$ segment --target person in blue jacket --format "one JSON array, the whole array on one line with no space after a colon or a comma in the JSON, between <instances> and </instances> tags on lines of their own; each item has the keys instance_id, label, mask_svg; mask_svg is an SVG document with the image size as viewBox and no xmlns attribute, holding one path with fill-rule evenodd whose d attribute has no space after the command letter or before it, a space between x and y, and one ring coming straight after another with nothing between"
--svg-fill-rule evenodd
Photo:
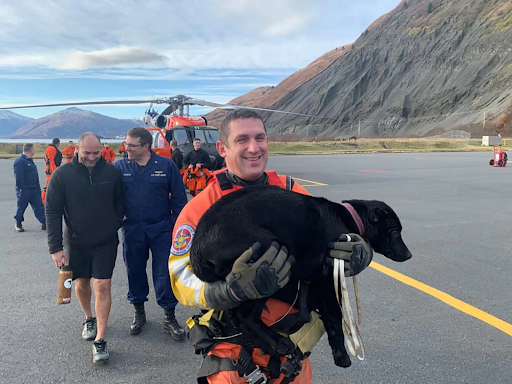
<instances>
[{"instance_id":1,"label":"person in blue jacket","mask_svg":"<svg viewBox=\"0 0 512 384\"><path fill-rule=\"evenodd\" d=\"M137 127L129 130L124 144L129 157L117 161L114 165L121 171L125 200L125 213L123 229L123 255L127 271L129 288L127 299L135 307L135 315L129 331L134 335L139 334L146 321L144 304L148 299L149 288L146 267L150 249L152 256L152 273L157 304L164 309L164 331L170 334L173 339L178 340L185 338L185 332L177 322L175 316L175 309L177 302L172 290L168 270L168 260L171 244L173 227L178 215L187 202L186 194L179 170L173 161L152 152L152 135L145 128Z\"/></svg>"},{"instance_id":2,"label":"person in blue jacket","mask_svg":"<svg viewBox=\"0 0 512 384\"><path fill-rule=\"evenodd\" d=\"M41 198L41 189L39 181L39 177L37 167L32 158L35 152L34 145L30 143L23 144L23 153L15 160L13 165L15 182L15 189L17 200L17 209L14 217L15 221L15 230L18 232L25 232L22 223L24 220L24 212L30 203L36 217L41 224L41 229L46 230L45 214L44 207Z\"/></svg>"}]
</instances>

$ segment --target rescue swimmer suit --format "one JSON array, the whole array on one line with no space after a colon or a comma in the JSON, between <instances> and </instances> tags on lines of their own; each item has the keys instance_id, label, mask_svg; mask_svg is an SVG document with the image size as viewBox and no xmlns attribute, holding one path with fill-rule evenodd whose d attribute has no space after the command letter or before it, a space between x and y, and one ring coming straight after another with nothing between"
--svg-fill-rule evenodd
<instances>
[{"instance_id":1,"label":"rescue swimmer suit","mask_svg":"<svg viewBox=\"0 0 512 384\"><path fill-rule=\"evenodd\" d=\"M41 197L43 204L45 203L46 191L52 173L61 165L62 159L62 153L55 144L50 144L46 149L44 158L46 166L45 165L46 182L45 186L41 194Z\"/></svg>"},{"instance_id":2,"label":"rescue swimmer suit","mask_svg":"<svg viewBox=\"0 0 512 384\"><path fill-rule=\"evenodd\" d=\"M74 157L75 153L76 146L72 146L68 145L67 147L62 150L62 155L66 158L66 162L68 162L72 161L73 157Z\"/></svg>"},{"instance_id":3,"label":"rescue swimmer suit","mask_svg":"<svg viewBox=\"0 0 512 384\"><path fill-rule=\"evenodd\" d=\"M43 204L41 200L41 189L37 167L32 158L27 157L25 154L21 154L14 162L13 166L15 182L15 191L17 199L17 209L14 218L17 224L21 224L24 220L24 213L29 203L30 204L36 217L40 223L45 223L45 212Z\"/></svg>"},{"instance_id":4,"label":"rescue swimmer suit","mask_svg":"<svg viewBox=\"0 0 512 384\"><path fill-rule=\"evenodd\" d=\"M172 309L178 304L171 287L167 265L171 243L172 230L177 217L187 202L187 198L177 166L169 159L155 154L152 150L150 159L146 165L142 167L135 162L126 158L118 160L114 164L121 172L124 192L125 208L125 214L122 232L123 236L123 256L127 272L129 289L127 299L132 304L139 304L147 301L149 292L148 280L146 272L146 265L151 249L152 259L152 272L157 304L164 309Z\"/></svg>"},{"instance_id":5,"label":"rescue swimmer suit","mask_svg":"<svg viewBox=\"0 0 512 384\"><path fill-rule=\"evenodd\" d=\"M185 186L189 189L190 193L193 197L199 193L206 188L207 183L210 177L211 173L208 169L201 164L201 166L193 168L188 168L184 174L183 179Z\"/></svg>"},{"instance_id":6,"label":"rescue swimmer suit","mask_svg":"<svg viewBox=\"0 0 512 384\"><path fill-rule=\"evenodd\" d=\"M103 148L101 151L101 156L105 159L107 163L113 163L116 157L115 151L110 147L108 148Z\"/></svg>"},{"instance_id":7,"label":"rescue swimmer suit","mask_svg":"<svg viewBox=\"0 0 512 384\"><path fill-rule=\"evenodd\" d=\"M189 258L195 230L201 217L208 209L212 205L223 196L245 186L265 184L278 186L299 193L310 195L305 189L290 178L283 175L278 175L273 171L266 171L260 180L253 182L247 182L240 179L225 170L215 171L210 182L204 191L186 205L179 216L174 228L173 241L169 258L169 271L174 294L183 305L198 307L204 309L210 308L205 292L205 283L194 275ZM225 370L221 367L204 367L204 362L198 378L198 383L248 383L247 379L240 376L237 370ZM295 308L290 309L290 305L269 297L266 304L268 311L262 311L262 320L266 325L270 325L283 316L292 315L299 311ZM238 360L242 346L224 341L218 343L208 351L205 362L212 358L212 355L221 358L228 358L234 361ZM310 384L312 377L311 365L308 357L302 360L302 370L294 380L293 384ZM269 367L270 356L262 354L258 349L254 349L252 356L253 363L261 367ZM278 379L271 382L279 383L285 378L281 373ZM279 364L283 364L286 359L284 356ZM191 326L190 320L186 323Z\"/></svg>"}]
</instances>

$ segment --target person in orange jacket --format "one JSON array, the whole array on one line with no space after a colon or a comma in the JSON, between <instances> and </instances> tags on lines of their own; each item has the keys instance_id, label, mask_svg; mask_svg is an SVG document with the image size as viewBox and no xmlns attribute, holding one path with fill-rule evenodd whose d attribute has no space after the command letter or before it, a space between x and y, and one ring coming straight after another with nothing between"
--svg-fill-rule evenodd
<instances>
[{"instance_id":1,"label":"person in orange jacket","mask_svg":"<svg viewBox=\"0 0 512 384\"><path fill-rule=\"evenodd\" d=\"M73 158L75 154L75 149L76 147L73 141L69 141L68 145L67 147L63 149L62 154L66 159L66 162L70 162Z\"/></svg>"},{"instance_id":2,"label":"person in orange jacket","mask_svg":"<svg viewBox=\"0 0 512 384\"><path fill-rule=\"evenodd\" d=\"M237 340L232 333L233 329L228 310L248 301L269 297L288 283L293 257L289 257L286 247L277 244L265 249L259 249L254 245L243 253L237 260L233 269L223 281L203 282L195 275L190 262L190 254L197 225L203 214L217 201L233 191L253 185L273 185L299 193L310 194L291 178L266 169L268 158L268 139L262 118L253 110L237 109L226 116L219 130L218 152L226 161L227 169L216 171L204 191L186 205L179 215L173 230L173 238L169 261L169 270L173 292L178 300L184 305L211 310L201 317L195 316L186 322L190 329L189 338L198 352L203 354L204 360L197 377L197 382L214 384L229 383L233 384L269 382L276 384L289 381L278 369L288 358L284 356L271 362L270 356L257 349L249 350L243 336ZM353 275L367 267L371 260L371 252L367 253L360 243L365 241L361 237L359 242L351 243L349 248L341 248L339 241L330 244L327 257L338 258L335 249L347 249L348 258L345 262L346 274ZM271 298L266 301L266 310L262 312L261 321L268 325L297 314L298 310L281 301ZM307 356L302 360L293 364L293 384L310 384L312 379L311 363ZM319 340L323 332L308 332L315 329L313 323L321 319L311 317L310 323L305 323L299 330L304 337L310 337L310 348ZM294 330L287 328L280 331L289 334ZM258 257L256 262L250 261L254 253ZM242 350L246 353L241 360Z\"/></svg>"},{"instance_id":3,"label":"person in orange jacket","mask_svg":"<svg viewBox=\"0 0 512 384\"><path fill-rule=\"evenodd\" d=\"M185 186L189 191L193 198L196 194L197 182L197 178L195 170L192 164L190 164L188 168L184 171L183 178L183 182Z\"/></svg>"},{"instance_id":4,"label":"person in orange jacket","mask_svg":"<svg viewBox=\"0 0 512 384\"><path fill-rule=\"evenodd\" d=\"M46 192L47 187L52 173L61 165L62 161L62 152L58 148L60 145L60 138L54 138L51 143L46 149L44 158L45 162L46 184L42 191L41 196L44 205L45 204Z\"/></svg>"},{"instance_id":5,"label":"person in orange jacket","mask_svg":"<svg viewBox=\"0 0 512 384\"><path fill-rule=\"evenodd\" d=\"M118 153L122 156L124 157L122 158L126 158L128 155L126 151L126 147L124 141L118 151Z\"/></svg>"},{"instance_id":6,"label":"person in orange jacket","mask_svg":"<svg viewBox=\"0 0 512 384\"><path fill-rule=\"evenodd\" d=\"M109 143L104 143L104 147L101 152L101 155L105 160L108 163L112 164L114 161L116 157L115 151L111 148L110 147Z\"/></svg>"},{"instance_id":7,"label":"person in orange jacket","mask_svg":"<svg viewBox=\"0 0 512 384\"><path fill-rule=\"evenodd\" d=\"M211 175L211 172L207 169L209 168L204 167L204 164L198 164L194 170L194 172L196 176L196 188L195 192L196 196L198 194L206 188L207 184L208 181Z\"/></svg>"}]
</instances>

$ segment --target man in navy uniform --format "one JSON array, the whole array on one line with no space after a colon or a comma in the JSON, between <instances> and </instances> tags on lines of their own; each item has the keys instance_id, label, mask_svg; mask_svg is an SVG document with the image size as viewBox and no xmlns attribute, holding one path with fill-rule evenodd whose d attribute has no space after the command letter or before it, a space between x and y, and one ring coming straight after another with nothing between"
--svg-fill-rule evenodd
<instances>
[{"instance_id":1,"label":"man in navy uniform","mask_svg":"<svg viewBox=\"0 0 512 384\"><path fill-rule=\"evenodd\" d=\"M15 160L13 167L16 186L15 187L17 202L17 209L14 217L15 221L15 230L18 232L25 232L22 223L24 220L24 213L29 203L30 204L36 217L41 224L41 229L46 230L45 216L44 207L41 198L41 188L39 182L38 170L32 158L35 152L33 143L27 143L23 145L23 152L18 159Z\"/></svg>"},{"instance_id":2,"label":"man in navy uniform","mask_svg":"<svg viewBox=\"0 0 512 384\"><path fill-rule=\"evenodd\" d=\"M185 338L185 332L176 321L175 312L177 301L172 291L168 269L168 261L173 227L178 215L187 202L186 194L180 173L175 163L169 159L155 154L152 150L152 136L146 129L137 127L129 130L124 144L129 157L117 161L114 165L121 171L125 200L125 215L123 229L123 255L127 271L129 288L127 299L134 305L135 315L129 331L134 335L139 334L146 321L144 304L148 299L149 288L146 270L146 265L151 249L152 259L152 272L157 304L164 309L164 331L170 334L175 341Z\"/></svg>"}]
</instances>

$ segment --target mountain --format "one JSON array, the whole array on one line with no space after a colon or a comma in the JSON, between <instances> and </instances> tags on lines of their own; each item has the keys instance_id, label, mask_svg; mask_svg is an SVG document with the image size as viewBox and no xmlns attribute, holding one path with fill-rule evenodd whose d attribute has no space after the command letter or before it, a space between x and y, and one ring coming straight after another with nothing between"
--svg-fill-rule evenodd
<instances>
[{"instance_id":1,"label":"mountain","mask_svg":"<svg viewBox=\"0 0 512 384\"><path fill-rule=\"evenodd\" d=\"M8 110L0 110L0 137L7 137L34 119L15 113Z\"/></svg>"},{"instance_id":2,"label":"mountain","mask_svg":"<svg viewBox=\"0 0 512 384\"><path fill-rule=\"evenodd\" d=\"M55 137L66 138L74 138L86 131L92 131L103 137L111 137L119 135L125 135L129 129L143 124L141 120L133 119L118 119L102 115L94 112L72 107L38 119L33 120L19 129L11 135L11 138L51 138Z\"/></svg>"},{"instance_id":3,"label":"mountain","mask_svg":"<svg viewBox=\"0 0 512 384\"><path fill-rule=\"evenodd\" d=\"M487 134L492 134L500 127L512 130L511 108L512 98L512 2L508 0L402 0L398 6L372 23L351 46L342 49L343 53L312 77L293 80L301 71L294 74L261 97L256 106L331 117L331 121L271 113L265 113L265 121L270 133L290 133L332 136L356 132L359 127L363 136L402 136L431 134L453 129L465 129L481 135L485 115Z\"/></svg>"},{"instance_id":4,"label":"mountain","mask_svg":"<svg viewBox=\"0 0 512 384\"><path fill-rule=\"evenodd\" d=\"M347 52L350 45L336 48L336 49L326 53L304 68L292 74L275 87L273 86L266 86L257 88L244 95L238 97L230 101L228 104L263 108L271 108L272 105L283 97L314 77L330 66L334 61ZM219 109L217 109L205 116L211 126L219 127L223 117L229 112Z\"/></svg>"}]
</instances>

